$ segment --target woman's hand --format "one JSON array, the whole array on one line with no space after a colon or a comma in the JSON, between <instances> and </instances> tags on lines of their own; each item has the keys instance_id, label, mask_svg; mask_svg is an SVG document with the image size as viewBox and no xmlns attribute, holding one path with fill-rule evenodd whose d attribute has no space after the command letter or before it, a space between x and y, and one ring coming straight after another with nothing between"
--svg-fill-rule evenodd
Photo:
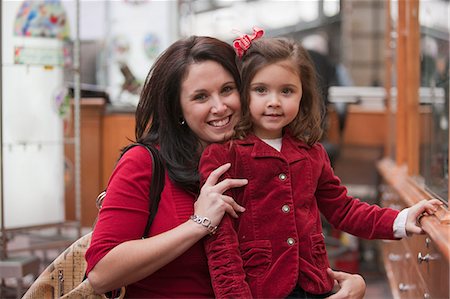
<instances>
[{"instance_id":1,"label":"woman's hand","mask_svg":"<svg viewBox=\"0 0 450 299\"><path fill-rule=\"evenodd\" d=\"M238 217L237 212L241 212L245 211L245 208L239 205L229 196L222 194L226 191L232 188L245 186L249 181L246 179L233 179L227 178L219 182L218 181L223 174L229 169L231 165L229 162L212 171L202 188L198 198L194 205L194 213L202 217L208 217L213 225L218 225L220 222L225 212L236 218Z\"/></svg>"},{"instance_id":2,"label":"woman's hand","mask_svg":"<svg viewBox=\"0 0 450 299\"><path fill-rule=\"evenodd\" d=\"M422 214L426 213L429 215L433 215L442 204L438 199L432 199L430 200L423 200L410 207L408 212L406 224L406 230L407 234L423 234L423 229L419 226L418 219Z\"/></svg>"},{"instance_id":3,"label":"woman's hand","mask_svg":"<svg viewBox=\"0 0 450 299\"><path fill-rule=\"evenodd\" d=\"M327 272L335 281L335 288L338 288L336 293L326 299L363 299L366 289L366 285L364 280L361 275L356 274L352 274L344 272L338 271L334 271L328 267Z\"/></svg>"}]
</instances>

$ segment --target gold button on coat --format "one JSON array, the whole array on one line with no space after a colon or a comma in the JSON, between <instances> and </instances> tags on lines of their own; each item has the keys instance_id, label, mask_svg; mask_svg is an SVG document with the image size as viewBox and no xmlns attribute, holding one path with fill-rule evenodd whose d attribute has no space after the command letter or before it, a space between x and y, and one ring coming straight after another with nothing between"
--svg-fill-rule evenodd
<instances>
[{"instance_id":1,"label":"gold button on coat","mask_svg":"<svg viewBox=\"0 0 450 299\"><path fill-rule=\"evenodd\" d=\"M295 240L292 238L288 238L287 241L288 245L292 245L291 246L295 244Z\"/></svg>"}]
</instances>

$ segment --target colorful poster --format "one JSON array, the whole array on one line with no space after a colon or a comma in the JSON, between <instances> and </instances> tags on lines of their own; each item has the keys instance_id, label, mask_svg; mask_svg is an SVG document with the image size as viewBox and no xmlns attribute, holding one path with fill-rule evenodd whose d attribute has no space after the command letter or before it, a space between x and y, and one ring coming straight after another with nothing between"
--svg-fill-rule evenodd
<instances>
[{"instance_id":1,"label":"colorful poster","mask_svg":"<svg viewBox=\"0 0 450 299\"><path fill-rule=\"evenodd\" d=\"M160 41L157 35L152 33L149 33L145 35L144 40L144 49L146 56L150 59L154 59L159 55L160 51Z\"/></svg>"},{"instance_id":2,"label":"colorful poster","mask_svg":"<svg viewBox=\"0 0 450 299\"><path fill-rule=\"evenodd\" d=\"M69 39L69 27L66 13L59 0L48 0L42 1L24 1L20 7L15 20L14 29L14 34L17 36L54 38L63 39Z\"/></svg>"}]
</instances>

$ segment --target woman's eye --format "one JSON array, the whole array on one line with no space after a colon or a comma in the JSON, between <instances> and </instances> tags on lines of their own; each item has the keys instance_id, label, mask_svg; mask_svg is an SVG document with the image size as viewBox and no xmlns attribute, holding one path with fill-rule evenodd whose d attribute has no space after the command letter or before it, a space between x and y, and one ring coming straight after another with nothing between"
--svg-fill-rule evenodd
<instances>
[{"instance_id":1,"label":"woman's eye","mask_svg":"<svg viewBox=\"0 0 450 299\"><path fill-rule=\"evenodd\" d=\"M235 89L231 86L226 86L222 89L222 93L229 93Z\"/></svg>"},{"instance_id":2,"label":"woman's eye","mask_svg":"<svg viewBox=\"0 0 450 299\"><path fill-rule=\"evenodd\" d=\"M194 100L201 100L199 101L204 100L207 98L206 94L198 94L194 96Z\"/></svg>"}]
</instances>

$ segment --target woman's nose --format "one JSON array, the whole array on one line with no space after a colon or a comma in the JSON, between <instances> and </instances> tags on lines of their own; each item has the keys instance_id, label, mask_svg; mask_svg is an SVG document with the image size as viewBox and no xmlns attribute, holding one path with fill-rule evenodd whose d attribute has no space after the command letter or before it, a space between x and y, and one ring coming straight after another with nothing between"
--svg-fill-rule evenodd
<instances>
[{"instance_id":1,"label":"woman's nose","mask_svg":"<svg viewBox=\"0 0 450 299\"><path fill-rule=\"evenodd\" d=\"M219 114L224 112L227 110L227 106L223 100L219 97L213 97L212 101L212 105L211 109L212 113L214 113Z\"/></svg>"}]
</instances>

